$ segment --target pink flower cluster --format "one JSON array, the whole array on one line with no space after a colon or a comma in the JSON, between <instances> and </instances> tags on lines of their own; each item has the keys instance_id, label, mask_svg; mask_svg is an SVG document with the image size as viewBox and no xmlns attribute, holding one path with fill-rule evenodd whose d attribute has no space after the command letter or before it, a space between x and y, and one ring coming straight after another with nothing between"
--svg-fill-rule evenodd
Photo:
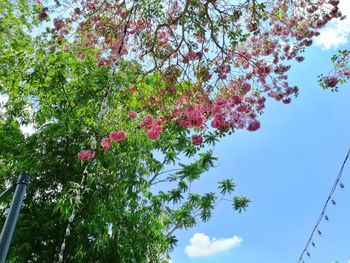
<instances>
[{"instance_id":1,"label":"pink flower cluster","mask_svg":"<svg viewBox=\"0 0 350 263\"><path fill-rule=\"evenodd\" d=\"M164 31L158 31L157 39L159 44L161 45L159 46L162 46L167 45L167 44L169 40L170 34L168 32Z\"/></svg>"},{"instance_id":2,"label":"pink flower cluster","mask_svg":"<svg viewBox=\"0 0 350 263\"><path fill-rule=\"evenodd\" d=\"M104 150L109 150L111 146L111 139L108 137L104 137L106 138L103 138L100 144L101 146Z\"/></svg>"},{"instance_id":3,"label":"pink flower cluster","mask_svg":"<svg viewBox=\"0 0 350 263\"><path fill-rule=\"evenodd\" d=\"M193 104L195 105L190 105L183 108L177 109L172 113L172 116L175 117L177 123L181 126L185 128L205 128L204 123L206 119L206 115L210 110L207 105L201 104Z\"/></svg>"},{"instance_id":4,"label":"pink flower cluster","mask_svg":"<svg viewBox=\"0 0 350 263\"><path fill-rule=\"evenodd\" d=\"M231 69L230 65L226 64L223 64L219 66L216 70L217 73L219 77L219 79L222 79L223 80L227 78L227 73L228 75L231 71Z\"/></svg>"},{"instance_id":5,"label":"pink flower cluster","mask_svg":"<svg viewBox=\"0 0 350 263\"><path fill-rule=\"evenodd\" d=\"M62 38L66 38L70 29L77 28L75 43L77 48L76 55L83 60L85 56L83 48L96 47L99 51L99 66L111 66L115 61L128 54L124 59L141 61L142 68L159 69L166 87L158 93L153 93L143 107L143 112L161 112L165 119L171 119L184 128L197 130L207 128L207 122L213 128L223 131L231 129L246 129L253 132L261 127L257 117L265 106L266 97L270 97L286 104L291 103L291 97L298 94L298 88L289 85L287 73L291 67L287 62L293 59L301 63L304 59L302 55L305 48L311 45L315 36L319 36L319 30L333 18L343 18L338 6L339 0L267 1L264 10L255 10L258 20L252 19L248 11L236 12L236 4L227 2L224 9L219 6L213 10L209 9L213 4L190 5L186 6L189 1L170 0L168 5L159 8L159 13L165 16L165 20L160 23L157 15L144 19L143 11L133 15L124 6L124 2L111 0L107 0L105 5L101 5L99 0L73 0L81 4L81 10L77 8L69 18L54 18L52 32ZM146 133L151 140L157 140L162 132L162 121L151 115L146 115L139 125ZM107 151L113 141L123 141L126 135L115 131L101 141L101 146ZM332 87L336 86L342 76L350 76L348 67L342 71L342 75L324 79L325 85ZM180 77L193 83L193 75L199 81L189 89L176 88ZM202 143L200 135L193 135L192 140L193 144L198 145ZM137 86L133 85L126 92L139 96ZM149 10L146 1L138 3L138 10ZM195 17L201 17L208 22L197 25ZM127 115L131 120L137 117L137 113L131 110ZM43 19L48 15L43 10L39 16ZM103 19L111 13L115 14L112 19ZM220 38L228 35L223 44ZM229 33L243 33L230 37ZM232 28L232 18L237 20ZM126 28L124 22L130 18ZM92 14L86 21L86 14ZM110 35L110 30L116 33Z\"/></svg>"},{"instance_id":6,"label":"pink flower cluster","mask_svg":"<svg viewBox=\"0 0 350 263\"><path fill-rule=\"evenodd\" d=\"M186 56L185 55L182 62L186 64L190 62L190 61L199 60L203 57L203 53L201 52L190 51Z\"/></svg>"},{"instance_id":7,"label":"pink flower cluster","mask_svg":"<svg viewBox=\"0 0 350 263\"><path fill-rule=\"evenodd\" d=\"M121 130L116 130L118 131L114 131L110 132L109 137L111 140L112 141L121 141L125 140L126 136L125 132Z\"/></svg>"},{"instance_id":8,"label":"pink flower cluster","mask_svg":"<svg viewBox=\"0 0 350 263\"><path fill-rule=\"evenodd\" d=\"M251 92L252 88L248 82L235 80L229 82L225 89L225 91L214 99L210 99L207 95L198 95L204 93L199 93L195 94L196 104L189 104L190 98L181 100L178 104L177 108L170 115L179 125L185 128L205 129L207 121L210 120L210 126L221 131L227 131L230 129L246 129L250 131L255 131L260 128L260 123L256 118L258 114L265 106L266 97L261 97L259 92ZM197 136L192 138L192 142L199 145L198 138ZM286 95L281 93L281 94L282 98Z\"/></svg>"},{"instance_id":9,"label":"pink flower cluster","mask_svg":"<svg viewBox=\"0 0 350 263\"><path fill-rule=\"evenodd\" d=\"M193 145L199 146L203 144L203 137L200 135L193 135L192 137L192 141Z\"/></svg>"},{"instance_id":10,"label":"pink flower cluster","mask_svg":"<svg viewBox=\"0 0 350 263\"><path fill-rule=\"evenodd\" d=\"M126 134L124 131L120 130L118 130L110 132L109 136L102 139L101 144L100 142L101 147L105 150L109 150L111 146L113 141L118 142L122 141L126 139Z\"/></svg>"},{"instance_id":11,"label":"pink flower cluster","mask_svg":"<svg viewBox=\"0 0 350 263\"><path fill-rule=\"evenodd\" d=\"M269 73L276 71L280 72L281 68L277 68L280 61L294 59L301 62L303 58L300 54L304 48L311 45L314 37L318 35L321 28L334 18L343 18L338 6L340 0L309 0L298 3L291 1L269 1L265 5L264 10L255 10L257 17L264 14L259 20L251 19L248 9L242 14L236 10L238 5L233 2L227 1L222 10L219 6L212 10L210 5L196 5L188 8L187 1L170 0L168 4L162 7L157 7L157 14L166 19L160 23L157 15L145 18L143 11L149 9L147 2L138 3L140 12L134 15L130 13L134 9L126 10L123 1L108 0L101 4L99 0L86 1L82 0L70 0L82 7L76 9L66 18L54 18L52 32L66 39L73 28L77 29L74 43L79 47L95 47L99 49L99 66L111 66L115 60L127 55L132 59L147 61L143 66L154 68L167 62L171 66L182 64L180 68L186 71L186 76L191 77L190 71L195 68L187 64L195 65L199 59L213 79L227 80L238 71L249 78L264 79L268 75L277 80L272 83L276 85L284 75L276 72L277 76ZM203 24L196 24L194 17L202 17L207 22ZM43 9L39 15L42 20L49 14ZM227 35L226 44L221 44L219 37ZM237 19L238 23L232 28L232 19ZM113 19L103 19L112 13L114 14ZM204 57L209 48L212 55L208 57ZM262 64L270 63L273 58L273 65L268 67ZM130 20L125 29L125 22L129 16ZM240 33L252 32L243 37ZM84 56L77 51L79 58ZM187 28L185 35L182 28ZM109 34L111 29L116 34ZM229 37L233 32L236 37ZM229 48L231 43L236 48ZM216 28L217 23L223 26ZM178 24L180 17L182 22Z\"/></svg>"},{"instance_id":12,"label":"pink flower cluster","mask_svg":"<svg viewBox=\"0 0 350 263\"><path fill-rule=\"evenodd\" d=\"M148 134L149 139L153 140L157 140L159 138L162 131L162 120L158 118L155 118L151 115L146 115L143 119L140 124L140 126L143 130L147 131L147 136Z\"/></svg>"},{"instance_id":13,"label":"pink flower cluster","mask_svg":"<svg viewBox=\"0 0 350 263\"><path fill-rule=\"evenodd\" d=\"M257 124L256 115L256 109L254 109L254 106L261 108L264 102L263 100L258 100L252 97L247 97L243 100L236 96L229 98L219 98L214 102L212 110L213 114L211 124L212 127L221 130L227 130L231 128L241 129L246 128L250 131L255 131L261 126Z\"/></svg>"},{"instance_id":14,"label":"pink flower cluster","mask_svg":"<svg viewBox=\"0 0 350 263\"><path fill-rule=\"evenodd\" d=\"M135 119L137 116L137 112L133 111L129 111L128 114L128 118L131 120Z\"/></svg>"},{"instance_id":15,"label":"pink flower cluster","mask_svg":"<svg viewBox=\"0 0 350 263\"><path fill-rule=\"evenodd\" d=\"M87 160L95 158L96 155L95 151L89 150L81 150L77 155L79 159L83 161L87 161Z\"/></svg>"}]
</instances>

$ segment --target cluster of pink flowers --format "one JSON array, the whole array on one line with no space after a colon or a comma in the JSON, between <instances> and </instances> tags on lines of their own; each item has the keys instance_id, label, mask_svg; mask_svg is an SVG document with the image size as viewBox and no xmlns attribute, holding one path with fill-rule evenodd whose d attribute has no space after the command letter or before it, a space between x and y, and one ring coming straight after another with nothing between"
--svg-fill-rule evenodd
<instances>
[{"instance_id":1,"label":"cluster of pink flowers","mask_svg":"<svg viewBox=\"0 0 350 263\"><path fill-rule=\"evenodd\" d=\"M87 160L95 158L96 154L95 151L89 150L82 150L80 151L79 151L77 155L79 159L83 161L87 161Z\"/></svg>"},{"instance_id":2,"label":"cluster of pink flowers","mask_svg":"<svg viewBox=\"0 0 350 263\"><path fill-rule=\"evenodd\" d=\"M101 147L105 150L109 150L112 144L113 141L118 142L122 141L126 139L126 134L124 131L120 130L118 130L110 132L109 136L102 139L101 144L100 142Z\"/></svg>"},{"instance_id":3,"label":"cluster of pink flowers","mask_svg":"<svg viewBox=\"0 0 350 263\"><path fill-rule=\"evenodd\" d=\"M163 121L159 118L155 118L151 115L146 115L143 119L140 124L140 126L143 130L147 131L147 136L148 134L149 139L153 140L157 140L159 138L162 131L162 125Z\"/></svg>"},{"instance_id":4,"label":"cluster of pink flowers","mask_svg":"<svg viewBox=\"0 0 350 263\"><path fill-rule=\"evenodd\" d=\"M339 0L267 1L263 10L251 8L251 2L247 1L247 8L243 13L237 12L238 6L234 1L223 1L225 8L218 6L212 10L215 4L210 1L197 5L187 5L188 1L170 0L166 8L161 7L156 12L163 15L161 20L157 15L147 17L143 16L142 10L153 10L144 2L138 2L138 13L130 13L135 9L126 9L123 1L106 0L102 5L99 0L83 1L71 1L81 3L81 9L76 9L70 17L53 19L52 33L64 39L72 28L77 28L76 37L72 44L78 58L85 59L84 48L95 47L99 49L98 66L110 66L123 56L127 59L141 61L141 65L148 73L159 70L166 87L151 95L143 110L153 113L155 108L167 119L175 120L177 124L187 129L204 130L209 122L211 127L223 131L231 129L246 129L253 132L261 127L257 119L258 113L262 112L267 96L289 105L292 96L298 95L298 88L289 85L287 73L291 67L287 62L293 59L301 63L304 59L302 53L304 49L312 44L314 37L319 35L319 30L333 18L343 18L338 7ZM162 120L151 115L146 115L141 121L140 126L151 140L157 140L162 132ZM115 131L101 141L102 148L108 151L113 141L121 141L125 139L125 132ZM342 76L346 77L350 75L348 67L340 75L323 79L326 86L335 87ZM196 76L197 81L192 90L175 88L180 76L184 80L190 80L191 84ZM193 135L192 141L195 146L202 143L200 135ZM133 85L126 91L138 96L137 86ZM137 118L137 113L131 110L128 114L130 120ZM39 15L42 20L48 15L45 9ZM201 17L205 23L199 23L196 17ZM86 14L91 14L87 21ZM112 14L111 19L104 19ZM205 94L198 97L199 92ZM110 35L111 30L116 33ZM255 22L252 16L257 17ZM178 99L177 94L183 97ZM168 103L173 98L173 103Z\"/></svg>"},{"instance_id":5,"label":"cluster of pink flowers","mask_svg":"<svg viewBox=\"0 0 350 263\"><path fill-rule=\"evenodd\" d=\"M192 141L193 145L198 146L202 145L203 143L203 137L200 135L193 135L192 137Z\"/></svg>"},{"instance_id":6,"label":"cluster of pink flowers","mask_svg":"<svg viewBox=\"0 0 350 263\"><path fill-rule=\"evenodd\" d=\"M199 60L203 57L203 53L201 52L190 51L187 55L185 55L182 61L182 62L186 64L190 62L190 61Z\"/></svg>"},{"instance_id":7,"label":"cluster of pink flowers","mask_svg":"<svg viewBox=\"0 0 350 263\"><path fill-rule=\"evenodd\" d=\"M104 150L109 150L111 146L111 139L108 137L104 137L106 138L103 138L100 144L101 146Z\"/></svg>"},{"instance_id":8,"label":"cluster of pink flowers","mask_svg":"<svg viewBox=\"0 0 350 263\"><path fill-rule=\"evenodd\" d=\"M48 18L48 13L47 15L48 8L42 8L42 9L39 14L39 20L46 20L44 19Z\"/></svg>"},{"instance_id":9,"label":"cluster of pink flowers","mask_svg":"<svg viewBox=\"0 0 350 263\"><path fill-rule=\"evenodd\" d=\"M320 83L323 88L329 88L332 90L337 90L339 85L344 84L350 79L350 50L339 50L338 54L334 56L333 56L332 60L334 64L334 68L328 73L328 76L320 76Z\"/></svg>"},{"instance_id":10,"label":"cluster of pink flowers","mask_svg":"<svg viewBox=\"0 0 350 263\"><path fill-rule=\"evenodd\" d=\"M206 119L205 114L210 111L207 105L199 104L193 104L195 105L190 105L183 108L177 109L171 114L176 120L177 123L181 126L185 128L204 128L204 124Z\"/></svg>"},{"instance_id":11,"label":"cluster of pink flowers","mask_svg":"<svg viewBox=\"0 0 350 263\"><path fill-rule=\"evenodd\" d=\"M216 71L220 80L221 79L223 80L227 78L227 73L228 75L231 71L231 66L227 64L221 64L221 65L217 67Z\"/></svg>"},{"instance_id":12,"label":"cluster of pink flowers","mask_svg":"<svg viewBox=\"0 0 350 263\"><path fill-rule=\"evenodd\" d=\"M168 32L164 31L158 31L157 39L159 44L161 45L159 46L162 46L167 45L167 44L169 40L170 34Z\"/></svg>"},{"instance_id":13,"label":"cluster of pink flowers","mask_svg":"<svg viewBox=\"0 0 350 263\"><path fill-rule=\"evenodd\" d=\"M225 0L224 9L217 8L211 11L211 4L186 7L186 1L170 0L166 7L161 7L156 13L160 13L164 20L157 16L150 16L145 19L142 13L131 14L135 9L125 9L124 2L120 1L108 0L101 4L99 0L83 1L71 0L72 2L80 4L82 8L76 8L68 18L55 18L52 33L66 39L71 28L77 28L77 38L74 43L79 47L96 47L100 49L99 66L111 66L114 60L127 55L142 62L148 56L147 63L153 63L150 68L167 63L171 66L177 65L180 61L184 64L190 64L200 60L202 65L207 68L210 74L221 80L229 79L234 68L250 77L264 78L277 67L280 61L294 58L298 61L302 61L303 57L299 55L303 48L312 44L312 38L319 34L318 30L334 18L338 18L342 16L338 6L339 0L325 0L303 1L297 4L290 1L270 1L265 4L264 10L255 10L256 14L251 14L248 7L244 15L236 11L239 5ZM222 44L218 37L229 35L233 32L237 34L237 38L233 36L234 42L230 43L231 37L227 37L227 44ZM198 26L194 16L202 17L207 22ZM148 10L147 2L138 3L139 10ZM252 15L259 17L260 13L264 14L262 19L255 21L251 20ZM43 20L47 15L47 11L43 9L39 15ZM209 49L213 55L203 60L204 55ZM274 66L269 67L260 64L270 63L272 57ZM181 68L190 70L196 67L181 65ZM185 35L182 31L184 27L190 28ZM114 17L106 20L105 17L109 17L112 12ZM244 37L240 35L248 32L252 33ZM232 24L232 18L237 19L237 23ZM178 22L179 18L183 19L181 26ZM229 48L230 44L234 44L236 48ZM213 26L221 23L219 29ZM111 29L116 34L109 34ZM162 55L158 54L157 50L162 51ZM124 21L130 19L126 26ZM192 74L186 74L190 79ZM248 0L247 7L251 6ZM238 36L241 40L237 43ZM86 14L90 14L88 20ZM230 13L234 17L228 17Z\"/></svg>"},{"instance_id":14,"label":"cluster of pink flowers","mask_svg":"<svg viewBox=\"0 0 350 263\"><path fill-rule=\"evenodd\" d=\"M128 114L128 118L131 120L135 119L137 116L137 112L135 111L129 111Z\"/></svg>"},{"instance_id":15,"label":"cluster of pink flowers","mask_svg":"<svg viewBox=\"0 0 350 263\"><path fill-rule=\"evenodd\" d=\"M198 92L194 95L189 94L187 98L183 97L176 103L176 107L169 115L171 119L175 120L177 124L187 129L192 128L195 130L203 130L207 129L208 121L212 128L225 132L231 129L246 129L249 131L257 131L260 127L260 123L257 119L258 113L260 113L265 106L266 98L261 96L261 92L253 91L251 84L243 79L231 80L228 84L217 97L212 99L206 92ZM191 138L194 145L202 145L201 136L196 135ZM277 93L282 99L292 93L290 90L289 93ZM194 98L195 103L191 104L191 98Z\"/></svg>"},{"instance_id":16,"label":"cluster of pink flowers","mask_svg":"<svg viewBox=\"0 0 350 263\"><path fill-rule=\"evenodd\" d=\"M251 97L247 97L242 100L237 96L234 96L230 98L219 98L214 102L212 111L213 117L211 124L212 127L218 129L223 130L227 130L231 128L241 129L246 128L250 131L255 131L261 126L256 124L259 123L256 119L256 109L260 109L264 107L264 100Z\"/></svg>"},{"instance_id":17,"label":"cluster of pink flowers","mask_svg":"<svg viewBox=\"0 0 350 263\"><path fill-rule=\"evenodd\" d=\"M112 141L117 141L117 142L125 140L126 136L125 132L121 130L116 130L118 131L114 131L110 132L109 137L111 140Z\"/></svg>"}]
</instances>

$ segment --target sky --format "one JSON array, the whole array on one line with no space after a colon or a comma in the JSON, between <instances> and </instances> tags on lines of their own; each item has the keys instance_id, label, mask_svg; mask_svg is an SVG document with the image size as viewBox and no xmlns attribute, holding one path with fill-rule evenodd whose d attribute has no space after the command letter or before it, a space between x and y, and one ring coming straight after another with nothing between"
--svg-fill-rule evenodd
<instances>
[{"instance_id":1,"label":"sky","mask_svg":"<svg viewBox=\"0 0 350 263\"><path fill-rule=\"evenodd\" d=\"M237 185L235 194L246 196L252 201L247 211L240 214L233 211L231 203L222 203L217 207L211 220L206 223L201 223L191 229L176 232L179 243L172 255L172 263L297 263L300 256L323 207L350 146L350 105L349 101L350 91L350 83L340 88L339 92L324 91L317 83L317 75L328 72L331 68L330 57L340 49L350 48L350 19L333 23L322 32L315 45L305 53L305 62L296 65L290 72L290 83L298 85L300 90L300 96L288 105L273 101L268 102L265 112L260 119L262 126L257 132L239 131L221 141L215 148L215 154L219 159L216 167L204 175L197 187L197 191L214 191L216 182L227 177L232 177ZM304 263L350 263L350 161L344 168L342 180L345 189L337 188L334 195L336 206L328 205L326 212L329 218L329 222L322 221L320 225L322 236L315 235L314 241L317 247L309 249L311 257L304 256ZM350 17L350 0L341 0L341 10Z\"/></svg>"}]
</instances>

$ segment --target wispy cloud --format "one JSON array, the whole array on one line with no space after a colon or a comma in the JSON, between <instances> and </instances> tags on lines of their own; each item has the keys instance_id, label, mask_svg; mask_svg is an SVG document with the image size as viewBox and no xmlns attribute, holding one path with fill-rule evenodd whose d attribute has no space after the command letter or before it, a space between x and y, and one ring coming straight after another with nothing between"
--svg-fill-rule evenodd
<instances>
[{"instance_id":1,"label":"wispy cloud","mask_svg":"<svg viewBox=\"0 0 350 263\"><path fill-rule=\"evenodd\" d=\"M190 240L190 244L185 248L185 253L190 257L204 257L214 255L221 252L229 250L240 245L243 241L243 239L237 236L234 236L230 238L219 238L221 239L212 238L202 233L195 233Z\"/></svg>"},{"instance_id":2,"label":"wispy cloud","mask_svg":"<svg viewBox=\"0 0 350 263\"><path fill-rule=\"evenodd\" d=\"M337 48L342 45L347 44L350 33L350 0L341 0L339 6L341 11L343 15L346 15L346 19L342 20L338 19L331 22L329 26L321 30L320 36L315 39L315 43L320 46L324 49L329 50L327 49Z\"/></svg>"}]
</instances>

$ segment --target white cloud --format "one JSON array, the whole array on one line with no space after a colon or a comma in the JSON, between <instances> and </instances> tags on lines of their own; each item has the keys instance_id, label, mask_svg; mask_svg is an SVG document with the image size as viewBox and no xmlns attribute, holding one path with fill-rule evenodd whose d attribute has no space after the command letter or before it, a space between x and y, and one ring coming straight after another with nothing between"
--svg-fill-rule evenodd
<instances>
[{"instance_id":1,"label":"white cloud","mask_svg":"<svg viewBox=\"0 0 350 263\"><path fill-rule=\"evenodd\" d=\"M211 239L206 235L202 233L195 233L190 240L190 244L185 248L185 253L190 257L204 257L209 256L225 251L229 250L240 245L243 241L243 239L237 236L232 236L234 237L223 239L225 238L219 239L213 238Z\"/></svg>"},{"instance_id":2,"label":"white cloud","mask_svg":"<svg viewBox=\"0 0 350 263\"><path fill-rule=\"evenodd\" d=\"M333 21L325 28L320 31L320 36L315 39L315 43L320 46L324 49L329 50L327 49L337 48L340 46L348 43L348 38L350 34L350 0L341 0L339 6L341 11L343 15L346 15L346 19L342 20L337 19Z\"/></svg>"}]
</instances>

